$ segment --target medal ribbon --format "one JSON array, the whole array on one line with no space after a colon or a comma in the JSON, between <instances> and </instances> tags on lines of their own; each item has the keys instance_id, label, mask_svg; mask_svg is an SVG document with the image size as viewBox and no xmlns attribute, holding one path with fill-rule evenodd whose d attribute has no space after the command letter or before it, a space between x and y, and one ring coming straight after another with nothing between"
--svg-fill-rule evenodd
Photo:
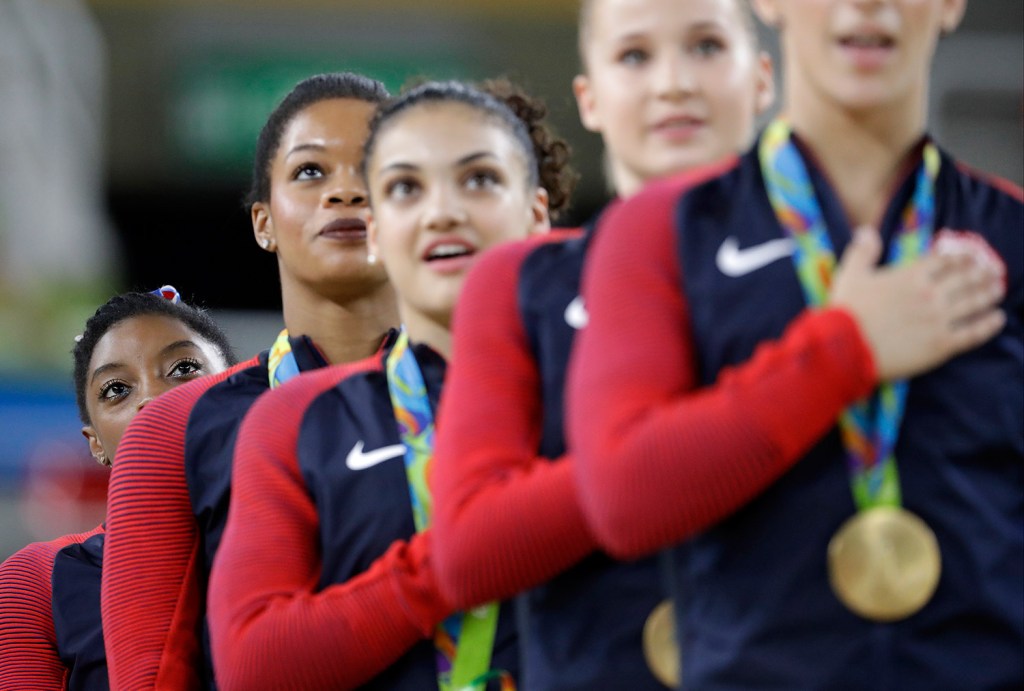
<instances>
[{"instance_id":1,"label":"medal ribbon","mask_svg":"<svg viewBox=\"0 0 1024 691\"><path fill-rule=\"evenodd\" d=\"M432 514L432 500L426 480L426 469L434 450L434 420L422 374L409 345L408 333L402 330L387 359L386 366L388 386L394 412L401 438L406 447L405 465L416 531L420 533L430 526ZM434 637L438 667L438 686L443 691L471 691L484 688L488 680L500 678L502 691L513 691L516 686L507 672L489 670L497 623L499 607L497 603L490 603L466 612L454 613L438 626Z\"/></svg>"},{"instance_id":2,"label":"medal ribbon","mask_svg":"<svg viewBox=\"0 0 1024 691\"><path fill-rule=\"evenodd\" d=\"M793 143L789 124L778 118L767 127L760 141L758 154L768 196L779 222L795 242L794 264L808 303L816 308L826 304L836 259L823 214L816 198L807 168L797 146ZM901 495L894 449L904 412L907 392L907 380L882 383L873 395L850 406L841 414L839 422L842 441L847 451L853 497L860 510L883 505L900 507ZM922 151L923 160L917 172L915 190L901 217L901 224L891 244L888 259L890 264L908 263L927 251L933 235L935 208L935 182L940 166L940 157L936 147L929 141Z\"/></svg>"},{"instance_id":3,"label":"medal ribbon","mask_svg":"<svg viewBox=\"0 0 1024 691\"><path fill-rule=\"evenodd\" d=\"M270 351L268 359L269 388L274 389L300 373L300 369L292 349L288 329L283 329L279 334Z\"/></svg>"}]
</instances>

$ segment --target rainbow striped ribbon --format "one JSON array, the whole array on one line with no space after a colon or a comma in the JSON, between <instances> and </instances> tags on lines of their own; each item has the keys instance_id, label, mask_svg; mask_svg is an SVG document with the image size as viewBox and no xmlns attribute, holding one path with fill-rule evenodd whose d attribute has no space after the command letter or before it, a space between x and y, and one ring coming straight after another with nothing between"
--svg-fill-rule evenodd
<instances>
[{"instance_id":1,"label":"rainbow striped ribbon","mask_svg":"<svg viewBox=\"0 0 1024 691\"><path fill-rule=\"evenodd\" d=\"M779 222L796 243L793 262L809 305L819 307L826 304L836 259L823 214L816 198L806 165L792 138L791 128L785 120L777 119L766 128L759 145L758 154L768 196ZM882 382L873 395L848 407L840 416L840 432L847 453L854 499L860 509L881 505L899 506L902 502L894 449L905 408L907 381ZM890 264L908 263L928 250L934 230L935 204L935 183L940 167L940 155L935 145L928 141L923 148L923 161L917 173L915 190L901 217L901 224L890 247L888 260Z\"/></svg>"},{"instance_id":2,"label":"rainbow striped ribbon","mask_svg":"<svg viewBox=\"0 0 1024 691\"><path fill-rule=\"evenodd\" d=\"M394 413L402 440L406 447L405 463L415 526L419 533L430 526L432 514L432 500L426 480L426 470L434 450L434 420L422 374L410 347L407 333L403 328L386 361L387 379ZM505 671L489 670L497 623L499 607L497 603L490 603L466 612L454 613L438 626L434 637L438 666L438 686L443 691L473 691L484 688L489 679L500 679L502 691L513 691L516 685Z\"/></svg>"}]
</instances>

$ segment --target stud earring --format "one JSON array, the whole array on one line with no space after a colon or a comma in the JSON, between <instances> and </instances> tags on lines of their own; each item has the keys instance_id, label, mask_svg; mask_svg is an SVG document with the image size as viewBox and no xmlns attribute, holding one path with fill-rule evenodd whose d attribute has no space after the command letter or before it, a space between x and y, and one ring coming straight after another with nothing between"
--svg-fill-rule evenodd
<instances>
[{"instance_id":1,"label":"stud earring","mask_svg":"<svg viewBox=\"0 0 1024 691\"><path fill-rule=\"evenodd\" d=\"M94 457L97 462L102 466L109 467L111 464L111 462L104 453L100 453Z\"/></svg>"},{"instance_id":2,"label":"stud earring","mask_svg":"<svg viewBox=\"0 0 1024 691\"><path fill-rule=\"evenodd\" d=\"M270 240L265 237L260 240L260 245L264 250L268 250L270 245Z\"/></svg>"},{"instance_id":3,"label":"stud earring","mask_svg":"<svg viewBox=\"0 0 1024 691\"><path fill-rule=\"evenodd\" d=\"M372 253L368 253L367 258L367 263L370 265L375 265L377 262L377 257Z\"/></svg>"}]
</instances>

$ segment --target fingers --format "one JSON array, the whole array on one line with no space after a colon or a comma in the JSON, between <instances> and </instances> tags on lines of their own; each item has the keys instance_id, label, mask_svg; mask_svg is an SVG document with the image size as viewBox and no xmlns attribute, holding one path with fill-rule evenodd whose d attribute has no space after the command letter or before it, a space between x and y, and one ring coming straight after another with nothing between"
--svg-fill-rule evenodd
<instances>
[{"instance_id":1,"label":"fingers","mask_svg":"<svg viewBox=\"0 0 1024 691\"><path fill-rule=\"evenodd\" d=\"M839 270L869 271L876 267L881 256L882 250L882 242L879 232L871 226L861 226L855 230L849 244L843 254Z\"/></svg>"},{"instance_id":2,"label":"fingers","mask_svg":"<svg viewBox=\"0 0 1024 691\"><path fill-rule=\"evenodd\" d=\"M998 334L1004 327L1006 323L1006 315L1001 309L991 309L983 312L977 313L968 318L953 324L949 336L949 356L955 355L969 350L986 342Z\"/></svg>"}]
</instances>

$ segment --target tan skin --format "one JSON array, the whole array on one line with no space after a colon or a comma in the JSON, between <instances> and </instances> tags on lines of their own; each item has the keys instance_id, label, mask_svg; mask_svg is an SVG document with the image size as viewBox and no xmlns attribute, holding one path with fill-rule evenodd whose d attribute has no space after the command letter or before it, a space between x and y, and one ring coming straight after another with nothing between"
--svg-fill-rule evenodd
<instances>
[{"instance_id":1,"label":"tan skin","mask_svg":"<svg viewBox=\"0 0 1024 691\"><path fill-rule=\"evenodd\" d=\"M218 348L201 337L179 320L164 315L140 315L122 320L109 329L97 343L90 359L86 383L86 408L90 422L82 428L93 456L102 464L109 465L115 454L123 433L137 413L157 396L198 377L223 371L228 365Z\"/></svg>"},{"instance_id":2,"label":"tan skin","mask_svg":"<svg viewBox=\"0 0 1024 691\"><path fill-rule=\"evenodd\" d=\"M368 261L365 225L369 212L367 191L359 173L363 147L375 105L354 99L329 99L312 104L295 116L285 129L271 165L271 200L253 204L251 211L254 235L259 246L277 255L282 291L284 322L291 334L310 336L330 363L352 362L374 354L387 330L399 323L394 293L382 267Z\"/></svg>"},{"instance_id":3,"label":"tan skin","mask_svg":"<svg viewBox=\"0 0 1024 691\"><path fill-rule=\"evenodd\" d=\"M483 251L499 243L523 238L549 230L546 190L527 186L526 162L510 132L467 105L451 102L415 107L391 120L379 135L367 173L374 200L370 245L386 266L397 291L403 321L412 341L426 344L448 359L451 345L450 318L467 273ZM431 255L443 252L446 247L459 247L459 255L440 259Z\"/></svg>"}]
</instances>

